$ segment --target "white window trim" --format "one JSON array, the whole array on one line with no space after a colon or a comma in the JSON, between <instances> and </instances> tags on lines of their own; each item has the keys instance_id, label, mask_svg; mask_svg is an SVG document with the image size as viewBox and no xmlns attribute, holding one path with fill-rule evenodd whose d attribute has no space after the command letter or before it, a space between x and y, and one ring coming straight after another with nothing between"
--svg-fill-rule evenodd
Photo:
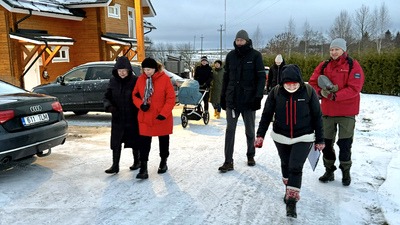
<instances>
[{"instance_id":1,"label":"white window trim","mask_svg":"<svg viewBox=\"0 0 400 225\"><path fill-rule=\"evenodd\" d=\"M121 6L118 4L113 5L115 6L108 6L108 17L114 18L121 19Z\"/></svg>"},{"instance_id":2,"label":"white window trim","mask_svg":"<svg viewBox=\"0 0 400 225\"><path fill-rule=\"evenodd\" d=\"M69 51L69 47L65 46L61 47L61 48L58 53L59 53L59 57L57 57L55 56L52 60L53 63L68 62L70 62ZM52 51L53 51L55 47L51 47ZM63 56L64 55L66 56Z\"/></svg>"},{"instance_id":3,"label":"white window trim","mask_svg":"<svg viewBox=\"0 0 400 225\"><path fill-rule=\"evenodd\" d=\"M127 16L128 16L127 20L128 18L128 29L129 37L134 38L136 38L136 31L135 16L135 12L134 8L130 7L128 7L127 12L128 10ZM130 19L129 12L132 12L133 17L131 18Z\"/></svg>"}]
</instances>

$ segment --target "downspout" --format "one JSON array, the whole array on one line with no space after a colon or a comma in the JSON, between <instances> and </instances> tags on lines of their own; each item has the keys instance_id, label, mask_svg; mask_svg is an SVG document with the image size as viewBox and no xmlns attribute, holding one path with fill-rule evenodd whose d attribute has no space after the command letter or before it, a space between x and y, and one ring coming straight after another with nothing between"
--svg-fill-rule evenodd
<instances>
[{"instance_id":1,"label":"downspout","mask_svg":"<svg viewBox=\"0 0 400 225\"><path fill-rule=\"evenodd\" d=\"M124 54L123 56L125 56L130 52L128 51L133 50L133 46L131 42L129 42L130 47L129 48Z\"/></svg>"},{"instance_id":2,"label":"downspout","mask_svg":"<svg viewBox=\"0 0 400 225\"><path fill-rule=\"evenodd\" d=\"M21 77L20 78L20 82L22 87L25 88L24 81L24 77L31 68L41 56L49 46L48 45L47 40L43 40L44 43L45 41L45 48L43 48L36 58L33 61L26 70L25 69Z\"/></svg>"},{"instance_id":3,"label":"downspout","mask_svg":"<svg viewBox=\"0 0 400 225\"><path fill-rule=\"evenodd\" d=\"M29 11L29 14L24 17L16 22L14 24L14 28L16 29L15 32L18 32L19 28L18 30L18 24L22 22L32 16L32 11L31 9L27 10Z\"/></svg>"}]
</instances>

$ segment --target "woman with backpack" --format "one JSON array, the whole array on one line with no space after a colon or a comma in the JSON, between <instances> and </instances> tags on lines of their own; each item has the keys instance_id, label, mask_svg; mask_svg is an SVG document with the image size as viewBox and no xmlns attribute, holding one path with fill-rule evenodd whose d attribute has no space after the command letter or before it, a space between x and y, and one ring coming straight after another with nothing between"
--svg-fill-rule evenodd
<instances>
[{"instance_id":1,"label":"woman with backpack","mask_svg":"<svg viewBox=\"0 0 400 225\"><path fill-rule=\"evenodd\" d=\"M255 147L262 148L264 138L274 115L275 115L271 136L277 148L281 163L282 180L286 188L284 199L286 204L287 216L292 217L297 217L296 208L296 204L300 198L300 192L303 166L308 156L309 152L317 149L321 151L324 147L321 110L318 97L316 93L312 88L303 82L300 69L297 65L290 64L283 67L281 82L271 90L265 103L262 115L256 135ZM312 148L315 142L315 149Z\"/></svg>"}]
</instances>

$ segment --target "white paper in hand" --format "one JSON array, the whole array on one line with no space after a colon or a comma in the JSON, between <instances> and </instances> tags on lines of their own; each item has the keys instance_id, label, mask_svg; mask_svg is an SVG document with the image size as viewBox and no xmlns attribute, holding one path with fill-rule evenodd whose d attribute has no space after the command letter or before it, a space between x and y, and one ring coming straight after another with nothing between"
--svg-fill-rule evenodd
<instances>
[{"instance_id":1,"label":"white paper in hand","mask_svg":"<svg viewBox=\"0 0 400 225\"><path fill-rule=\"evenodd\" d=\"M315 144L313 143L310 148L309 155L308 154L308 159L310 163L312 170L315 171L315 169L318 163L320 155L321 154L320 151L315 149Z\"/></svg>"}]
</instances>

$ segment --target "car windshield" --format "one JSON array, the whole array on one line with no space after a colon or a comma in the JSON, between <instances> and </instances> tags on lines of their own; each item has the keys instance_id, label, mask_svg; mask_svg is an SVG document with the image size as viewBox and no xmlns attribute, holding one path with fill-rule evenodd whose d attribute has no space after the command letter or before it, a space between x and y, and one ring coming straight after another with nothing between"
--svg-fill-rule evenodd
<instances>
[{"instance_id":1,"label":"car windshield","mask_svg":"<svg viewBox=\"0 0 400 225\"><path fill-rule=\"evenodd\" d=\"M1 81L0 82L0 94L4 95L6 94L23 93L27 92L27 91L17 87L5 82Z\"/></svg>"}]
</instances>

